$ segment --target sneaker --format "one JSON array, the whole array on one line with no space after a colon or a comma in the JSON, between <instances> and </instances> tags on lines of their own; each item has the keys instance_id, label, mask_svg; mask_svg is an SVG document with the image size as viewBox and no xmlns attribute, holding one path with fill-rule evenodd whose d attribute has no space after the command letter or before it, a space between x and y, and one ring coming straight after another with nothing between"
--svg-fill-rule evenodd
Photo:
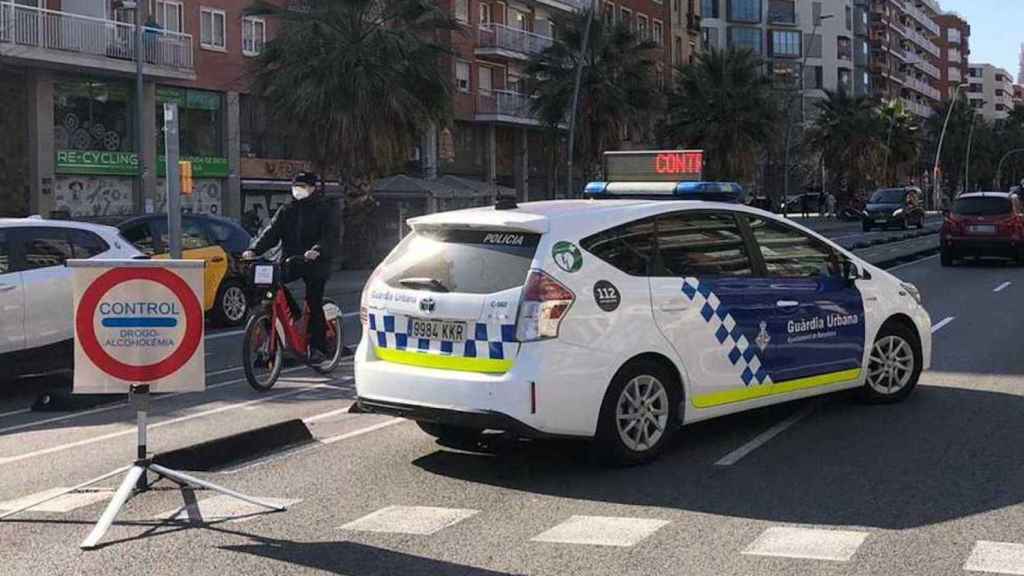
<instances>
[{"instance_id":1,"label":"sneaker","mask_svg":"<svg viewBox=\"0 0 1024 576\"><path fill-rule=\"evenodd\" d=\"M309 363L314 364L319 364L323 363L328 360L327 356L321 351L311 346L309 349L307 359Z\"/></svg>"}]
</instances>

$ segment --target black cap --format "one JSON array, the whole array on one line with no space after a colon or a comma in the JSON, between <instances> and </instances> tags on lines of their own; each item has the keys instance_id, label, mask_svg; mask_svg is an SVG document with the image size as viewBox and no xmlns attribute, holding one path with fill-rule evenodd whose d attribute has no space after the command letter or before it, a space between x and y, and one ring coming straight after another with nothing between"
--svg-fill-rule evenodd
<instances>
[{"instance_id":1,"label":"black cap","mask_svg":"<svg viewBox=\"0 0 1024 576\"><path fill-rule=\"evenodd\" d=\"M313 172L302 171L295 174L292 180L293 184L306 184L312 186L317 186L320 181L318 175Z\"/></svg>"}]
</instances>

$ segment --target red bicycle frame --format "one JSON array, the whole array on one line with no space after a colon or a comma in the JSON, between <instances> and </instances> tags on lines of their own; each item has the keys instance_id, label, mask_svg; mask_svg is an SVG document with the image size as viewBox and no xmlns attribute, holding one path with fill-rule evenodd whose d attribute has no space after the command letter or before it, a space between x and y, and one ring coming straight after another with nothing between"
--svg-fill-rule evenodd
<instances>
[{"instance_id":1,"label":"red bicycle frame","mask_svg":"<svg viewBox=\"0 0 1024 576\"><path fill-rule=\"evenodd\" d=\"M272 330L276 331L278 326L281 326L285 346L295 353L305 356L308 349L308 320L310 315L308 305L304 303L304 311L301 323L294 322L291 308L284 287L278 287L271 305L271 320ZM334 336L334 325L330 322L326 322L325 336L328 341ZM276 354L277 338L271 338L269 345L269 353L272 357Z\"/></svg>"}]
</instances>

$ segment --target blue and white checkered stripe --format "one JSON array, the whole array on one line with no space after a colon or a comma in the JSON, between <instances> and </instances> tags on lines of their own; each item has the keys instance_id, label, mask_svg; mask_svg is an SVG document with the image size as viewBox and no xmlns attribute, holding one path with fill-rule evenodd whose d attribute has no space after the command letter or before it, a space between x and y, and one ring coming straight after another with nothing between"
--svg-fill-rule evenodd
<instances>
[{"instance_id":1,"label":"blue and white checkered stripe","mask_svg":"<svg viewBox=\"0 0 1024 576\"><path fill-rule=\"evenodd\" d=\"M709 325L719 343L729 351L727 356L732 365L740 371L740 378L746 387L752 384L771 385L772 381L759 355L755 344L749 341L738 327L727 306L723 305L707 283L701 283L697 278L689 277L684 280L682 291L689 300L700 307L699 314Z\"/></svg>"},{"instance_id":2,"label":"blue and white checkered stripe","mask_svg":"<svg viewBox=\"0 0 1024 576\"><path fill-rule=\"evenodd\" d=\"M368 330L370 338L380 348L435 354L445 356L499 360L509 359L515 355L518 349L515 324L491 324L479 322L467 322L470 332L465 342L458 342L412 337L408 335L409 317L370 312L368 319Z\"/></svg>"}]
</instances>

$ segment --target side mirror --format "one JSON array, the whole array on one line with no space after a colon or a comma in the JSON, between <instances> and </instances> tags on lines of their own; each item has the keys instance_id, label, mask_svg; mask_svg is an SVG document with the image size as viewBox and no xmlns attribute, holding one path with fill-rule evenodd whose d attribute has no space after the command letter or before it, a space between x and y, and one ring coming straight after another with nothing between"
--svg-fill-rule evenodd
<instances>
[{"instance_id":1,"label":"side mirror","mask_svg":"<svg viewBox=\"0 0 1024 576\"><path fill-rule=\"evenodd\" d=\"M844 259L842 262L842 272L843 278L852 284L854 281L862 279L870 279L870 275L866 270L862 273L859 267L852 261Z\"/></svg>"}]
</instances>

